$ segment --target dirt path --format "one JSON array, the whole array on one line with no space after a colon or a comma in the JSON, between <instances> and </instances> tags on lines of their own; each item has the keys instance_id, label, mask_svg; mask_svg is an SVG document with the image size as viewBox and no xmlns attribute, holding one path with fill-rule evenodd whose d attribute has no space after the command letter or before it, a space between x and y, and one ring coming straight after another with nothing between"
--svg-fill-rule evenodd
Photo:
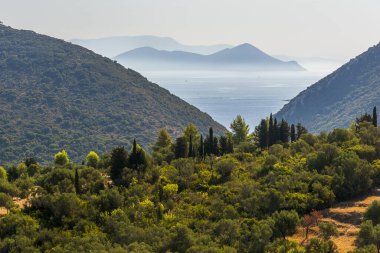
<instances>
[{"instance_id":1,"label":"dirt path","mask_svg":"<svg viewBox=\"0 0 380 253\"><path fill-rule=\"evenodd\" d=\"M322 211L324 218L320 220L322 221L334 223L338 226L339 236L332 238L332 241L337 245L339 252L344 253L356 249L355 242L362 220L364 212L371 203L376 200L380 201L380 188L378 188L372 192L372 193L365 197L350 201L342 202L338 204L331 208ZM295 235L288 239L302 244L306 244L305 240L304 230L301 226ZM309 239L318 236L318 228L315 226L310 229L309 235Z\"/></svg>"}]
</instances>

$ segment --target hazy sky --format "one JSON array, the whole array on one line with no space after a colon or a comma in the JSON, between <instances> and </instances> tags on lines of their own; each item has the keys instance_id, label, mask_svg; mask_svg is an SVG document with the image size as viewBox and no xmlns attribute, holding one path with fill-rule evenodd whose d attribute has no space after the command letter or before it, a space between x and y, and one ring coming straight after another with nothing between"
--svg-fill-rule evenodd
<instances>
[{"instance_id":1,"label":"hazy sky","mask_svg":"<svg viewBox=\"0 0 380 253\"><path fill-rule=\"evenodd\" d=\"M94 38L118 35L151 35L170 36L185 44L207 44L224 43L236 45L245 42L251 43L269 53L296 56L315 56L335 58L340 57L346 58L354 56L380 41L380 0L0 0L0 20L6 24L16 28L31 29L41 33L68 40L75 38Z\"/></svg>"}]
</instances>

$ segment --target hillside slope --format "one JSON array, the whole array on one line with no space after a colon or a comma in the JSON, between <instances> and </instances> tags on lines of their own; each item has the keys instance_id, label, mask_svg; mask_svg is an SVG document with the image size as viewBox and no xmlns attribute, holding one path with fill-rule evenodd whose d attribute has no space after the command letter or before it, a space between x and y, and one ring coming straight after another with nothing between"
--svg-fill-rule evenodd
<instances>
[{"instance_id":1,"label":"hillside slope","mask_svg":"<svg viewBox=\"0 0 380 253\"><path fill-rule=\"evenodd\" d=\"M297 71L304 70L297 62L291 61L281 61L267 54L250 44L243 44L233 48L225 49L209 55L204 55L180 51L171 51L159 50L149 47L138 48L116 56L115 59L125 66L131 67L143 70L147 69L152 70L159 70L163 69L168 70L177 69L186 70L192 69L203 70L207 69L210 70L218 69L223 70L274 70Z\"/></svg>"},{"instance_id":2,"label":"hillside slope","mask_svg":"<svg viewBox=\"0 0 380 253\"><path fill-rule=\"evenodd\" d=\"M301 122L312 132L328 131L336 128L347 127L354 121L357 116L366 111L370 113L374 105L380 105L380 43L344 65L334 72L300 93L281 109L276 115L277 118L283 118L293 123Z\"/></svg>"},{"instance_id":3,"label":"hillside slope","mask_svg":"<svg viewBox=\"0 0 380 253\"><path fill-rule=\"evenodd\" d=\"M173 136L179 133L184 126L191 122L195 123L202 132L207 132L209 126L213 126L216 133L223 133L226 129L216 122L208 115L171 94L166 90L151 82L133 70L127 69L107 58L102 57L84 48L50 37L37 34L31 31L17 30L0 24L0 113L1 117L0 130L0 163L13 162L31 156L41 161L51 161L53 154L62 149L67 149L71 158L76 161L82 161L82 155L91 150L103 152L119 145L127 145L136 137L138 142L146 146L154 141L159 128L166 127Z\"/></svg>"}]
</instances>

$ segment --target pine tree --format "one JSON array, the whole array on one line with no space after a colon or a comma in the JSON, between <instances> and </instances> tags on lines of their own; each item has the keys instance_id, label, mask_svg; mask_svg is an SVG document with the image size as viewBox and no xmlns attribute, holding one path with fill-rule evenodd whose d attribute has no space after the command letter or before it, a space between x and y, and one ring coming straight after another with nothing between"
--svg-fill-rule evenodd
<instances>
[{"instance_id":1,"label":"pine tree","mask_svg":"<svg viewBox=\"0 0 380 253\"><path fill-rule=\"evenodd\" d=\"M75 172L74 185L76 194L80 194L80 190L79 177L78 170L76 167Z\"/></svg>"},{"instance_id":2,"label":"pine tree","mask_svg":"<svg viewBox=\"0 0 380 253\"><path fill-rule=\"evenodd\" d=\"M275 138L274 129L274 125L272 113L270 114L269 123L268 135L269 139L268 146L270 146L274 144L274 136Z\"/></svg>"},{"instance_id":3,"label":"pine tree","mask_svg":"<svg viewBox=\"0 0 380 253\"><path fill-rule=\"evenodd\" d=\"M291 142L295 142L296 140L296 134L295 125L293 124L291 125L290 136Z\"/></svg>"},{"instance_id":4,"label":"pine tree","mask_svg":"<svg viewBox=\"0 0 380 253\"><path fill-rule=\"evenodd\" d=\"M230 126L231 130L232 128L233 135L233 139L236 144L238 144L247 140L247 137L249 133L249 126L242 117L241 115L238 115L233 121Z\"/></svg>"},{"instance_id":5,"label":"pine tree","mask_svg":"<svg viewBox=\"0 0 380 253\"><path fill-rule=\"evenodd\" d=\"M377 110L376 105L373 109L373 117L372 115L373 124L376 128L378 124L377 123Z\"/></svg>"}]
</instances>

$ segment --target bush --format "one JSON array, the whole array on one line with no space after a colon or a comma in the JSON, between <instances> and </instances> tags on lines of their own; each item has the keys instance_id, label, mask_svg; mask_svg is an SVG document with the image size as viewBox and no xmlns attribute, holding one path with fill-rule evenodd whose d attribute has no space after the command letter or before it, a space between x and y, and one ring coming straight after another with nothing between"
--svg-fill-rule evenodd
<instances>
[{"instance_id":1,"label":"bush","mask_svg":"<svg viewBox=\"0 0 380 253\"><path fill-rule=\"evenodd\" d=\"M275 234L276 236L280 236L285 240L286 236L293 235L296 231L297 226L299 225L300 221L299 217L296 211L293 210L291 211L282 210L284 211L276 212L272 215L272 218L274 222L274 228Z\"/></svg>"},{"instance_id":2,"label":"bush","mask_svg":"<svg viewBox=\"0 0 380 253\"><path fill-rule=\"evenodd\" d=\"M373 201L372 203L367 209L364 214L364 219L367 220L371 220L374 225L376 225L380 223L380 201Z\"/></svg>"},{"instance_id":3,"label":"bush","mask_svg":"<svg viewBox=\"0 0 380 253\"><path fill-rule=\"evenodd\" d=\"M327 222L320 222L318 225L320 232L325 240L329 240L331 236L337 236L338 234L338 230L335 224Z\"/></svg>"}]
</instances>

